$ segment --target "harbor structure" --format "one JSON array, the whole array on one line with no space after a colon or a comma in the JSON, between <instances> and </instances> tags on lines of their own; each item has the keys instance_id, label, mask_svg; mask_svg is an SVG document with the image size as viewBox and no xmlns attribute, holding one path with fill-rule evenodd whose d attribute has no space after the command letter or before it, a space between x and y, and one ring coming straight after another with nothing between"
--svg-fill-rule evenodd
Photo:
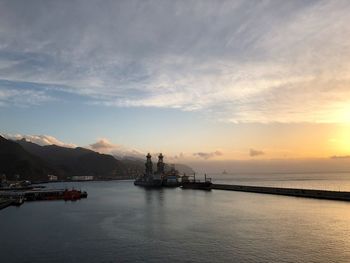
<instances>
[{"instance_id":1,"label":"harbor structure","mask_svg":"<svg viewBox=\"0 0 350 263\"><path fill-rule=\"evenodd\" d=\"M220 190L237 191L254 193L265 194L281 195L299 197L320 199L335 200L346 201L350 201L350 192L342 191L321 190L315 189L307 189L289 188L285 188L262 186L255 186L239 185L217 184L213 184L211 189Z\"/></svg>"},{"instance_id":2,"label":"harbor structure","mask_svg":"<svg viewBox=\"0 0 350 263\"><path fill-rule=\"evenodd\" d=\"M178 180L179 176L173 165L171 170L167 172L165 170L164 156L161 152L158 156L158 160L156 166L156 171L153 171L152 155L149 152L146 156L145 170L144 174L138 177L134 182L135 185L147 187L177 187L181 185Z\"/></svg>"},{"instance_id":3,"label":"harbor structure","mask_svg":"<svg viewBox=\"0 0 350 263\"><path fill-rule=\"evenodd\" d=\"M182 178L182 188L185 189L193 189L206 190L210 190L212 189L212 185L211 178L207 178L206 173L205 176L204 181L203 181L196 179L196 175L194 173L193 176L188 176L184 175Z\"/></svg>"},{"instance_id":4,"label":"harbor structure","mask_svg":"<svg viewBox=\"0 0 350 263\"><path fill-rule=\"evenodd\" d=\"M181 186L184 188L200 189L211 190L211 183L210 179L205 178L204 182L196 179L194 174L192 181L189 176L184 175L181 180L179 173L175 168L175 164L170 166L170 170L166 171L166 166L164 162L164 156L161 152L158 156L158 159L155 172L153 169L152 157L150 153L146 154L145 170L144 174L138 176L134 182L135 185L147 187L177 187Z\"/></svg>"},{"instance_id":5,"label":"harbor structure","mask_svg":"<svg viewBox=\"0 0 350 263\"><path fill-rule=\"evenodd\" d=\"M134 185L142 186L147 187L161 187L162 185L162 175L157 172L155 173L153 173L153 168L152 157L150 153L149 152L146 156L145 171L145 173L137 178L134 182Z\"/></svg>"}]
</instances>

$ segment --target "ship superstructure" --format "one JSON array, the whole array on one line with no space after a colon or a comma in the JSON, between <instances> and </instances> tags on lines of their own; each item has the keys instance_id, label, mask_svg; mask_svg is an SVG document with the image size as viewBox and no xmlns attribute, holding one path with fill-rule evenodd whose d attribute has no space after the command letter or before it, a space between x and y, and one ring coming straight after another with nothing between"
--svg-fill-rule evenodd
<instances>
[{"instance_id":1,"label":"ship superstructure","mask_svg":"<svg viewBox=\"0 0 350 263\"><path fill-rule=\"evenodd\" d=\"M163 178L163 186L168 187L177 187L181 185L179 181L180 175L179 177L179 172L176 170L174 165L171 165L170 171L164 173Z\"/></svg>"},{"instance_id":2,"label":"ship superstructure","mask_svg":"<svg viewBox=\"0 0 350 263\"><path fill-rule=\"evenodd\" d=\"M134 184L136 185L148 187L161 187L159 186L168 187L175 187L180 186L178 179L179 178L178 171L176 171L174 166L172 166L171 170L165 173L165 168L164 157L161 152L158 156L158 160L156 168L156 171L153 171L152 155L149 152L146 157L145 170L144 174L140 176L135 180Z\"/></svg>"},{"instance_id":3,"label":"ship superstructure","mask_svg":"<svg viewBox=\"0 0 350 263\"><path fill-rule=\"evenodd\" d=\"M162 175L157 172L155 174L153 171L153 164L151 159L152 157L150 153L148 153L146 157L145 169L145 173L137 178L134 182L135 185L143 186L148 187L161 187L162 185Z\"/></svg>"}]
</instances>

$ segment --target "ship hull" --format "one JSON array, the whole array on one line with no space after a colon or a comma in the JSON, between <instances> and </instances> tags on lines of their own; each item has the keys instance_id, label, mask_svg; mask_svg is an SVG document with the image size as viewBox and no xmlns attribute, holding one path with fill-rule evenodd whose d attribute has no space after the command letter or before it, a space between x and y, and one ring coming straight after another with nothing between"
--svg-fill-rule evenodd
<instances>
[{"instance_id":1,"label":"ship hull","mask_svg":"<svg viewBox=\"0 0 350 263\"><path fill-rule=\"evenodd\" d=\"M194 189L207 190L211 190L212 188L212 183L210 182L183 182L182 184L182 188L185 189Z\"/></svg>"},{"instance_id":2,"label":"ship hull","mask_svg":"<svg viewBox=\"0 0 350 263\"><path fill-rule=\"evenodd\" d=\"M173 188L181 186L182 185L178 182L163 182L163 187Z\"/></svg>"},{"instance_id":3,"label":"ship hull","mask_svg":"<svg viewBox=\"0 0 350 263\"><path fill-rule=\"evenodd\" d=\"M139 186L146 187L150 187L150 188L152 187L157 188L162 186L162 181L160 180L153 180L149 181L139 180L135 180L134 183L134 185Z\"/></svg>"}]
</instances>

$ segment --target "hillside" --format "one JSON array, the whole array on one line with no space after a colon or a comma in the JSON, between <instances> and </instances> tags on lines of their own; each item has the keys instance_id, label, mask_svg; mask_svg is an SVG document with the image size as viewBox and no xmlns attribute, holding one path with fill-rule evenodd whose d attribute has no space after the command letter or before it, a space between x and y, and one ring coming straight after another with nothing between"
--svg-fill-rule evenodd
<instances>
[{"instance_id":1,"label":"hillside","mask_svg":"<svg viewBox=\"0 0 350 263\"><path fill-rule=\"evenodd\" d=\"M47 180L47 175L52 174L56 175L61 179L66 179L73 176L93 176L97 179L133 178L144 172L144 160L136 158L125 158L118 160L110 155L97 153L91 150L79 147L75 148L69 148L53 145L41 146L23 139L15 142L4 138L0 136L0 174L5 173L9 179L14 179L16 174L20 175L21 179L36 180ZM175 164L175 169L179 170L180 174L190 174L194 172L191 168L182 164ZM170 171L170 165L166 164L165 169ZM154 162L154 169L156 169L156 162Z\"/></svg>"},{"instance_id":2,"label":"hillside","mask_svg":"<svg viewBox=\"0 0 350 263\"><path fill-rule=\"evenodd\" d=\"M15 142L6 139L0 136L0 174L6 174L9 180L15 179L15 175L19 175L20 179L27 180L42 180L47 178L47 174L53 173L54 171L45 161L27 151L21 146Z\"/></svg>"},{"instance_id":3,"label":"hillside","mask_svg":"<svg viewBox=\"0 0 350 263\"><path fill-rule=\"evenodd\" d=\"M59 176L64 178L77 175L82 175L93 176L96 178L105 179L107 178L112 179L123 176L127 176L127 170L125 166L111 155L101 154L81 147L71 148L62 147L55 145L42 146L23 140L19 140L18 143L26 150L30 153L39 157L44 160L54 168Z\"/></svg>"}]
</instances>

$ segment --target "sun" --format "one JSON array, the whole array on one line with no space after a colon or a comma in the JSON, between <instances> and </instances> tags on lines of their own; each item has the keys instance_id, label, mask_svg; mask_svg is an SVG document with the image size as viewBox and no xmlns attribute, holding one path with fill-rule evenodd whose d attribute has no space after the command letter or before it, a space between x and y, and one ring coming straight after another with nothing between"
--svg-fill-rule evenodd
<instances>
[{"instance_id":1,"label":"sun","mask_svg":"<svg viewBox=\"0 0 350 263\"><path fill-rule=\"evenodd\" d=\"M338 106L336 110L333 115L333 121L337 123L350 124L350 101L346 102L348 103L343 103L339 105Z\"/></svg>"},{"instance_id":2,"label":"sun","mask_svg":"<svg viewBox=\"0 0 350 263\"><path fill-rule=\"evenodd\" d=\"M346 155L350 154L350 122L348 123L341 124L341 126L339 127L337 132L335 138L332 139L332 143L336 146L336 150L337 150L342 154L346 154Z\"/></svg>"}]
</instances>

